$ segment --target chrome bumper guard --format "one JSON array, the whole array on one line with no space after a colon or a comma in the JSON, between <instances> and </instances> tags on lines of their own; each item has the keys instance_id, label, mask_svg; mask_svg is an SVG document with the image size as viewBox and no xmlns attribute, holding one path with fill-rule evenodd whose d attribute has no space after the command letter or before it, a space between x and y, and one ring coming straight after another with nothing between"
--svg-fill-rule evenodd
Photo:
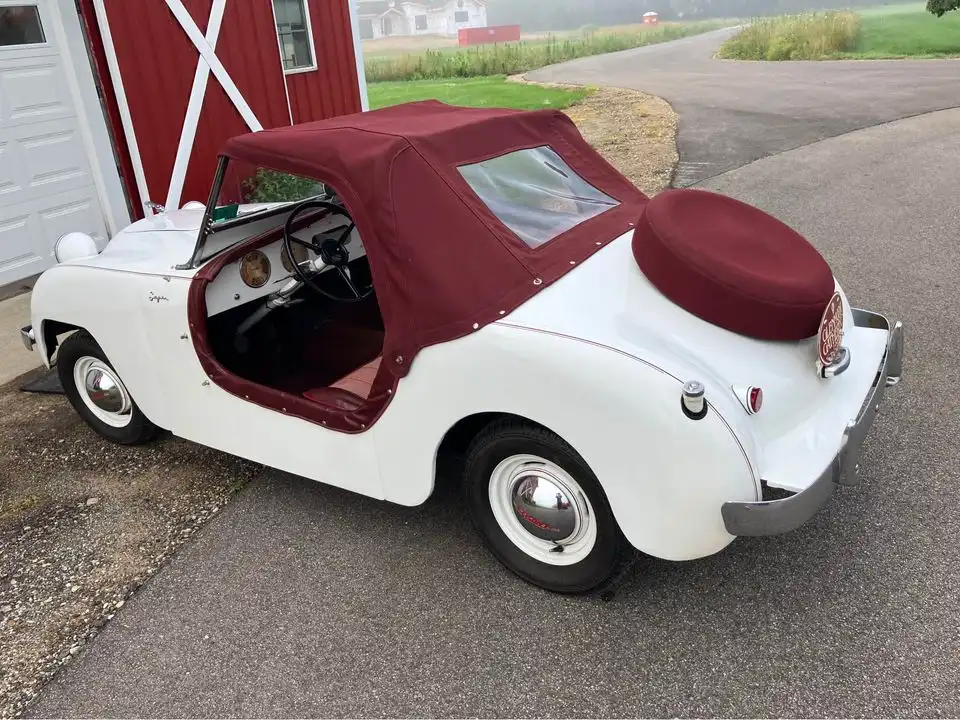
<instances>
[{"instance_id":1,"label":"chrome bumper guard","mask_svg":"<svg viewBox=\"0 0 960 720\"><path fill-rule=\"evenodd\" d=\"M22 342L27 351L32 351L36 343L35 333L33 327L28 325L28 326L21 328L20 334Z\"/></svg>"},{"instance_id":2,"label":"chrome bumper guard","mask_svg":"<svg viewBox=\"0 0 960 720\"><path fill-rule=\"evenodd\" d=\"M891 325L885 316L860 309L853 309L854 325L885 330L889 333L885 353L872 388L858 418L849 422L844 433L840 451L816 481L804 490L784 499L753 502L725 502L720 510L728 533L737 536L763 536L785 533L800 527L821 509L832 495L835 485L854 486L859 483L858 475L860 450L878 412L886 387L897 384L902 376L903 328L899 321Z\"/></svg>"}]
</instances>

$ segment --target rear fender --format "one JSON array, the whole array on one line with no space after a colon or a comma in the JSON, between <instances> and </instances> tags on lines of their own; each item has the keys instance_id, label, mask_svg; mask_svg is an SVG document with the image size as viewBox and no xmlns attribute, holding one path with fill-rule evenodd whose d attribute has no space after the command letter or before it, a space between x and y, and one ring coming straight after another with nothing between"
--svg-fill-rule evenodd
<instances>
[{"instance_id":1,"label":"rear fender","mask_svg":"<svg viewBox=\"0 0 960 720\"><path fill-rule=\"evenodd\" d=\"M693 559L718 552L733 540L724 527L720 507L730 499L759 500L758 483L745 450L713 402L703 420L691 420L681 412L681 379L623 352L568 337L496 323L468 337L423 350L398 387L395 399L374 428L386 499L414 506L429 497L435 467L431 467L442 438L460 419L479 412L499 412L527 418L557 433L583 457L599 479L623 533L638 550L669 560Z\"/></svg>"}]
</instances>

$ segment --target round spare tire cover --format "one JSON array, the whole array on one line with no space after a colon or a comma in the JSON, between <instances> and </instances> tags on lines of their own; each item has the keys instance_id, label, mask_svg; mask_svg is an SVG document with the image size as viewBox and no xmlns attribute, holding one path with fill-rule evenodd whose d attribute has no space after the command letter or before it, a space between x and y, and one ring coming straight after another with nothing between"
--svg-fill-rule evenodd
<instances>
[{"instance_id":1,"label":"round spare tire cover","mask_svg":"<svg viewBox=\"0 0 960 720\"><path fill-rule=\"evenodd\" d=\"M801 235L772 216L752 206L726 196L700 189L667 190L653 197L643 210L633 238L633 252L640 269L654 286L670 300L701 319L734 332L759 339L783 341L800 340L816 335L824 311L836 288L831 269L819 252Z\"/></svg>"}]
</instances>

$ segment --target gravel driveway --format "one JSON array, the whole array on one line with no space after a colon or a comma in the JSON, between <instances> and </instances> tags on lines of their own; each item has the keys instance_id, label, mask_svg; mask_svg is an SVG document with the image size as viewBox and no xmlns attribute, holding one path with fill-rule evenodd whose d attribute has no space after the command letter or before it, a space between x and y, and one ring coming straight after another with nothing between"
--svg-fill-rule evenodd
<instances>
[{"instance_id":1,"label":"gravel driveway","mask_svg":"<svg viewBox=\"0 0 960 720\"><path fill-rule=\"evenodd\" d=\"M206 520L215 515L239 487L261 470L260 466L167 436L145 448L123 448L108 444L83 425L64 396L25 394L18 391L23 380L0 387L0 718L15 715L62 665L76 655L87 640L123 606L130 593L157 570Z\"/></svg>"}]
</instances>

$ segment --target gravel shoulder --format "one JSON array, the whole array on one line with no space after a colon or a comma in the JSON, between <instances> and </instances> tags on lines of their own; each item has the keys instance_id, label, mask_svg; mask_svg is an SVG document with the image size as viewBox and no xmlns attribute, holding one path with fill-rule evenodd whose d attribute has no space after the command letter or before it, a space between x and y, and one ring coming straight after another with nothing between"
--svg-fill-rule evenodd
<instances>
[{"instance_id":1,"label":"gravel shoulder","mask_svg":"<svg viewBox=\"0 0 960 720\"><path fill-rule=\"evenodd\" d=\"M16 716L50 678L122 607L129 595L167 561L170 556L243 485L261 470L260 466L168 436L146 447L126 448L109 444L83 425L64 396L26 394L17 389L38 370L0 388L0 718Z\"/></svg>"},{"instance_id":2,"label":"gravel shoulder","mask_svg":"<svg viewBox=\"0 0 960 720\"><path fill-rule=\"evenodd\" d=\"M676 114L668 102L661 98L635 90L607 87L591 88L584 101L562 111L574 121L586 140L606 159L647 195L653 195L669 186L678 161L676 139L678 122ZM568 84L530 81L523 75L510 77L508 81L535 84L547 87L578 88L582 86Z\"/></svg>"}]
</instances>

